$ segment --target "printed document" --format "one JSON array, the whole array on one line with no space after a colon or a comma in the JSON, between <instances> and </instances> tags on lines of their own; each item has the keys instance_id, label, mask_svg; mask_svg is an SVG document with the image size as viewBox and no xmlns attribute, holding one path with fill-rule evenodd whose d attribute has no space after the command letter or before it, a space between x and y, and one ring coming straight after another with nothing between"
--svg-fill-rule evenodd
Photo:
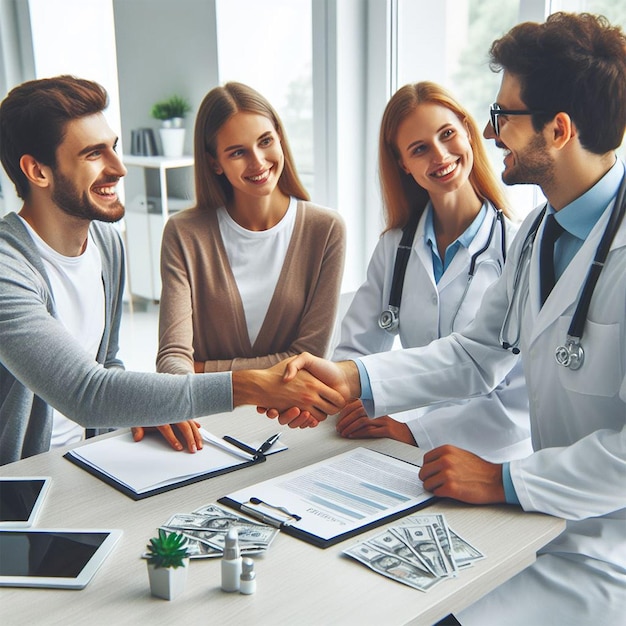
<instances>
[{"instance_id":1,"label":"printed document","mask_svg":"<svg viewBox=\"0 0 626 626\"><path fill-rule=\"evenodd\" d=\"M292 529L311 535L325 541L354 532L376 522L407 511L433 498L432 494L425 491L418 477L418 467L412 464L366 448L361 447L279 477L250 486L230 494L220 501L267 521L273 519L281 523L287 532Z\"/></svg>"}]
</instances>

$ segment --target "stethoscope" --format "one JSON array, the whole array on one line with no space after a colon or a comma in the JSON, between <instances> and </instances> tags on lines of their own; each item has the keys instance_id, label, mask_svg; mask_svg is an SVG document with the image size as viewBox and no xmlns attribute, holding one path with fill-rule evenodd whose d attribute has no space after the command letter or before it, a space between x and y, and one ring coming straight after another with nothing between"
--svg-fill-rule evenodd
<instances>
[{"instance_id":1,"label":"stethoscope","mask_svg":"<svg viewBox=\"0 0 626 626\"><path fill-rule=\"evenodd\" d=\"M397 249L388 307L380 314L378 322L380 328L392 334L397 334L399 330L399 313L405 274L419 220L418 214L413 214L403 230L402 237ZM501 226L502 264L506 259L506 228L502 211L494 209L495 213L485 245L471 256L467 280L464 291L450 322L452 328L465 298L478 267L478 260L490 247L498 222Z\"/></svg>"},{"instance_id":2,"label":"stethoscope","mask_svg":"<svg viewBox=\"0 0 626 626\"><path fill-rule=\"evenodd\" d=\"M589 270L563 345L556 346L555 359L559 365L576 371L582 366L584 359L584 352L581 341L594 289L609 252L610 246L618 230L626 209L626 203L624 199L626 188L626 174L622 180L613 209ZM522 245L513 283L513 293L506 310L498 341L506 351L510 349L515 355L520 353L519 345L521 332L521 312L528 294L527 288L523 299L519 287L524 277L524 282L529 274L532 248L540 225L547 209L547 203L533 223ZM511 343L505 340L509 329L512 311L517 300L518 323L515 338Z\"/></svg>"}]
</instances>

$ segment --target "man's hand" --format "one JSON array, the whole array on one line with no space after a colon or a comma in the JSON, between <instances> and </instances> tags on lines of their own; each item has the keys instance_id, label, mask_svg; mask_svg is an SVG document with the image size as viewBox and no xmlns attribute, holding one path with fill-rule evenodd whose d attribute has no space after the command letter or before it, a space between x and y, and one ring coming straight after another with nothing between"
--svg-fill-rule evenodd
<instances>
[{"instance_id":1,"label":"man's hand","mask_svg":"<svg viewBox=\"0 0 626 626\"><path fill-rule=\"evenodd\" d=\"M200 424L194 420L189 420L184 422L176 423L172 425L166 425L155 427L133 427L131 430L135 441L137 442L142 440L146 431L151 430L158 430L169 444L176 450L183 450L184 446L176 435L172 426L175 426L179 432L189 452L194 453L203 447L202 437L199 431Z\"/></svg>"},{"instance_id":2,"label":"man's hand","mask_svg":"<svg viewBox=\"0 0 626 626\"><path fill-rule=\"evenodd\" d=\"M333 362L315 356L306 352L284 361L285 367L284 382L290 382L300 370L304 369L308 371L319 380L336 390L346 399L358 398L361 394L359 373L356 364L352 361Z\"/></svg>"},{"instance_id":3,"label":"man's hand","mask_svg":"<svg viewBox=\"0 0 626 626\"><path fill-rule=\"evenodd\" d=\"M447 497L474 504L501 503L505 501L501 464L490 463L471 453L451 445L444 445L427 452L424 456L423 465L419 473L419 478L423 481L425 489L440 497Z\"/></svg>"},{"instance_id":4,"label":"man's hand","mask_svg":"<svg viewBox=\"0 0 626 626\"><path fill-rule=\"evenodd\" d=\"M288 380L285 375L287 365L299 357L293 357L264 370L244 370L232 372L233 396L234 406L252 404L261 407L273 407L271 417L279 417L280 424L287 424L291 427L305 427L315 425L326 418L328 414L335 414L345 405L345 398L343 394L306 371L297 371L301 368L296 368Z\"/></svg>"},{"instance_id":5,"label":"man's hand","mask_svg":"<svg viewBox=\"0 0 626 626\"><path fill-rule=\"evenodd\" d=\"M290 358L278 364L284 366L284 382L293 381L296 376L302 376L309 372L320 381L340 392L345 400L360 394L360 380L356 364L352 361L336 363L319 358L305 352L299 355ZM257 406L257 411L273 419L278 417L280 423L284 423L298 416L309 419L316 416L310 414L308 410L294 406L286 410L282 410L273 403L272 405ZM329 414L337 413L341 407L338 407L334 412Z\"/></svg>"},{"instance_id":6,"label":"man's hand","mask_svg":"<svg viewBox=\"0 0 626 626\"><path fill-rule=\"evenodd\" d=\"M389 416L384 416L371 419L367 414L361 401L357 399L348 403L340 413L336 426L337 431L343 438L381 438L385 437L397 440L412 445L417 445L410 430L406 424L397 421Z\"/></svg>"},{"instance_id":7,"label":"man's hand","mask_svg":"<svg viewBox=\"0 0 626 626\"><path fill-rule=\"evenodd\" d=\"M315 418L307 411L302 411L297 407L293 407L281 413L275 409L269 409L257 406L256 408L258 413L264 414L271 419L278 419L279 423L283 425L287 425L291 428L313 428L319 425L319 421Z\"/></svg>"}]
</instances>

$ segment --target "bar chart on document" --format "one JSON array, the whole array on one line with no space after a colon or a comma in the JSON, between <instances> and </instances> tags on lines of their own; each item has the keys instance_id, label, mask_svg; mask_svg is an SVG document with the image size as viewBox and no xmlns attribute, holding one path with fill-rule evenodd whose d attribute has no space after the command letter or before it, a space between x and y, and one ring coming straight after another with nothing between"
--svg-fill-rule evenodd
<instances>
[{"instance_id":1,"label":"bar chart on document","mask_svg":"<svg viewBox=\"0 0 626 626\"><path fill-rule=\"evenodd\" d=\"M425 491L418 477L418 467L405 461L365 448L360 447L318 463L297 470L288 474L244 488L228 495L220 501L267 522L273 521L287 532L324 547L419 508L434 497Z\"/></svg>"}]
</instances>

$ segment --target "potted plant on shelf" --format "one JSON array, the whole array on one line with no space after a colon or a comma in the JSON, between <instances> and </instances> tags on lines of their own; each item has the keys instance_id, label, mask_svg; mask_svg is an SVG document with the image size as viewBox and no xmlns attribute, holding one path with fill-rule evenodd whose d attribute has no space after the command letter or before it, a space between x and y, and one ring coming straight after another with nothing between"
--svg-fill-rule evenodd
<instances>
[{"instance_id":1,"label":"potted plant on shelf","mask_svg":"<svg viewBox=\"0 0 626 626\"><path fill-rule=\"evenodd\" d=\"M162 127L159 129L160 133L164 156L178 157L182 156L183 152L185 132L183 125L183 120L187 113L191 112L191 107L188 101L182 97L177 95L173 95L167 99L154 104L151 111L152 117L162 122Z\"/></svg>"},{"instance_id":2,"label":"potted plant on shelf","mask_svg":"<svg viewBox=\"0 0 626 626\"><path fill-rule=\"evenodd\" d=\"M147 548L147 563L151 593L154 596L168 600L172 600L183 591L186 583L189 564L189 559L187 547L188 539L184 535L159 529L157 537L151 538Z\"/></svg>"}]
</instances>

